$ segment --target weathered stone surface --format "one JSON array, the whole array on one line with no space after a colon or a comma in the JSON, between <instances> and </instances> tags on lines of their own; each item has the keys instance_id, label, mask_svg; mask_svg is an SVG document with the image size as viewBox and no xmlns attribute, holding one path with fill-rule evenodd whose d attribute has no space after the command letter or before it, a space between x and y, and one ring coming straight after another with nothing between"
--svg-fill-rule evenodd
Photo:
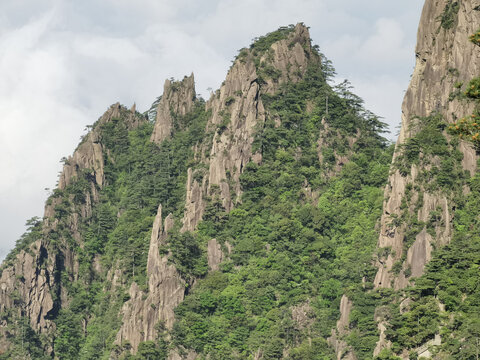
<instances>
[{"instance_id":1,"label":"weathered stone surface","mask_svg":"<svg viewBox=\"0 0 480 360\"><path fill-rule=\"evenodd\" d=\"M199 181L192 168L188 169L187 177L185 210L182 231L193 231L202 218L206 203L206 197L214 195L220 196L223 205L227 211L231 210L240 195L239 177L246 163L252 160L260 162L261 156L252 153L251 148L255 126L265 120L265 112L261 99L261 93L274 93L283 81L299 81L306 70L309 61L314 57L310 45L310 39L307 28L299 24L288 38L272 45L273 58L272 63L282 74L279 81L268 80L267 84L259 85L254 58L250 53L246 61L235 61L219 91L207 103L205 107L213 113L207 124L207 129L216 129L212 146L207 150L205 144L195 145L195 159L208 166L205 175ZM164 229L161 225L161 208L160 206L153 226L147 265L149 290L147 294L143 293L136 284L132 284L130 291L131 299L123 306L123 324L117 336L117 344L127 339L135 352L141 341L153 339L155 334L154 326L160 320L164 321L168 329L173 325L173 309L183 300L185 285L174 266L168 263L168 256L159 256L159 246L174 223L171 214L165 221ZM158 143L171 135L174 120L172 114L183 116L193 109L195 95L193 75L178 82L166 81L163 95L158 105L155 126L151 140ZM217 270L225 256L219 243L213 238L208 244L208 263L211 270ZM178 352L172 351L170 358L175 359L179 358ZM218 125L225 122L229 123L222 129L217 129ZM224 245L231 251L229 243Z\"/></svg>"},{"instance_id":2,"label":"weathered stone surface","mask_svg":"<svg viewBox=\"0 0 480 360\"><path fill-rule=\"evenodd\" d=\"M203 212L205 208L205 202L204 195L206 191L207 186L205 177L202 181L202 184L199 184L198 181L193 178L193 173L190 167L187 172L186 197L182 231L193 231L202 218Z\"/></svg>"},{"instance_id":3,"label":"weathered stone surface","mask_svg":"<svg viewBox=\"0 0 480 360\"><path fill-rule=\"evenodd\" d=\"M67 159L64 165L63 170L59 177L58 188L63 189L71 182L74 177L78 176L79 171L88 169L92 171L96 184L101 188L104 184L105 179L104 170L104 149L101 140L99 125L112 121L112 119L124 117L127 119L126 124L130 130L138 126L142 119L135 114L135 106L129 111L118 103L116 103L109 108L99 119L96 127L88 134L77 148L72 156Z\"/></svg>"},{"instance_id":4,"label":"weathered stone surface","mask_svg":"<svg viewBox=\"0 0 480 360\"><path fill-rule=\"evenodd\" d=\"M431 350L431 347L439 346L443 343L439 334L435 334L435 338L427 342L421 346L415 349L415 351L417 354L418 358L429 359L434 355Z\"/></svg>"},{"instance_id":5,"label":"weathered stone surface","mask_svg":"<svg viewBox=\"0 0 480 360\"><path fill-rule=\"evenodd\" d=\"M295 328L301 331L313 325L315 320L314 319L312 306L311 308L309 301L302 303L292 307L291 310L292 315L292 319L295 325Z\"/></svg>"},{"instance_id":6,"label":"weathered stone surface","mask_svg":"<svg viewBox=\"0 0 480 360\"><path fill-rule=\"evenodd\" d=\"M193 73L188 77L185 76L182 81L165 80L164 91L156 110L156 116L154 129L151 138L152 141L158 144L162 142L166 138L170 137L173 129L173 116L184 116L193 110L195 97L196 98Z\"/></svg>"},{"instance_id":7,"label":"weathered stone surface","mask_svg":"<svg viewBox=\"0 0 480 360\"><path fill-rule=\"evenodd\" d=\"M373 355L376 356L380 353L382 349L386 348L391 346L391 342L387 340L386 335L387 326L387 322L382 318L380 321L376 318L375 320L378 322L377 326L380 334L379 339L376 344L376 346L374 350Z\"/></svg>"},{"instance_id":8,"label":"weathered stone surface","mask_svg":"<svg viewBox=\"0 0 480 360\"><path fill-rule=\"evenodd\" d=\"M0 279L0 312L15 307L21 310L24 316L29 317L31 327L39 333L47 335L55 329L55 325L50 319L51 312L58 311L57 307L68 303L69 297L66 288L60 283L56 283L59 272L65 271L71 281L78 279L79 266L77 256L64 239L59 239L62 243L57 249L53 249L48 240L49 233L57 228L59 221L56 217L55 208L61 201L61 197L56 197L47 202L44 212L44 221L42 230L43 238L31 244L27 250L23 250L17 255L12 264L2 264L2 273ZM132 129L138 126L144 119L136 114L134 108L130 111L116 103L111 106L99 120L94 128L77 148L72 156L67 159L59 178L58 188L62 190L71 183L73 179L83 171L87 171L91 173L90 188L85 194L85 202L77 207L71 205L71 214L62 220L74 239L81 245L83 241L79 232L79 225L82 218L89 218L92 214L92 206L99 200L98 189L104 185L105 178L104 171L104 150L101 140L99 126L116 118L124 117L127 128ZM97 257L91 267L98 272L102 271ZM0 353L9 346L8 341L0 343ZM0 323L0 334L4 333L8 323ZM19 295L20 300L14 301L15 293ZM47 352L51 352L54 348L46 348Z\"/></svg>"},{"instance_id":9,"label":"weathered stone surface","mask_svg":"<svg viewBox=\"0 0 480 360\"><path fill-rule=\"evenodd\" d=\"M336 354L337 360L345 359L348 360L355 360L357 359L355 355L349 348L346 342L341 338L348 333L349 322L349 318L351 310L353 305L346 295L343 295L341 299L340 308L340 318L337 322L336 329L333 329L331 335L328 339L329 344L334 348Z\"/></svg>"},{"instance_id":10,"label":"weathered stone surface","mask_svg":"<svg viewBox=\"0 0 480 360\"><path fill-rule=\"evenodd\" d=\"M431 259L432 247L431 243L433 242L431 235L427 233L425 229L416 236L416 240L413 244L408 250L406 263L411 269L411 277L418 277L422 275L425 266Z\"/></svg>"},{"instance_id":11,"label":"weathered stone surface","mask_svg":"<svg viewBox=\"0 0 480 360\"><path fill-rule=\"evenodd\" d=\"M219 265L224 259L224 255L221 246L217 241L216 239L212 239L208 241L207 250L207 257L209 269L212 271L215 271L219 269Z\"/></svg>"},{"instance_id":12,"label":"weathered stone surface","mask_svg":"<svg viewBox=\"0 0 480 360\"><path fill-rule=\"evenodd\" d=\"M178 350L174 349L175 350L171 351L168 357L168 360L194 360L197 358L197 354L193 351L189 351L186 355L182 357L179 353Z\"/></svg>"},{"instance_id":13,"label":"weathered stone surface","mask_svg":"<svg viewBox=\"0 0 480 360\"><path fill-rule=\"evenodd\" d=\"M29 319L31 327L36 331L46 333L55 329L54 324L46 318L49 312L53 310L53 305L52 290L55 286L53 278L54 266L48 262L55 260L48 256L47 252L40 240L32 244L29 251L22 251L17 255L13 265L4 269L0 278L0 312L15 307ZM0 335L5 333L7 322L0 324ZM0 349L0 353L4 351L9 345L6 340ZM11 297L13 292L17 292L19 299L15 300ZM41 267L44 262L47 266Z\"/></svg>"},{"instance_id":14,"label":"weathered stone surface","mask_svg":"<svg viewBox=\"0 0 480 360\"><path fill-rule=\"evenodd\" d=\"M155 325L163 321L167 329L171 329L174 321L174 308L184 299L185 289L185 281L181 278L174 265L168 262L168 255L161 255L159 247L163 245L168 232L173 226L173 218L171 214L166 218L162 227L162 206L160 205L153 225L150 243L147 263L148 293L143 292L136 283L132 283L129 291L130 299L123 305L122 310L123 319L122 326L117 335L116 341L119 345L125 340L129 341L135 353L140 342L155 339L156 335Z\"/></svg>"},{"instance_id":15,"label":"weathered stone surface","mask_svg":"<svg viewBox=\"0 0 480 360\"><path fill-rule=\"evenodd\" d=\"M397 144L395 159L402 144L415 134L415 127L411 126L415 116L424 117L436 112L442 114L446 122L452 122L456 119L472 113L475 104L449 97L455 89L454 85L460 82L467 83L479 74L480 64L480 53L475 45L468 41L468 37L480 27L480 14L473 9L474 3L467 1L460 1L458 16L452 29L442 29L439 19L449 0L427 0L424 6L418 32L416 52L416 66L402 105L402 125ZM412 166L410 174L404 178L397 170L391 174L385 192L384 210L381 221L381 231L378 243L379 248L391 247L391 251L389 257L377 260L378 271L375 280L375 287L393 287L397 289L405 287L408 283L404 271L409 266L416 271L411 276L420 276L430 255L428 250L434 242L439 245L447 243L451 237L451 205L443 195L424 193L424 202L418 216L420 221L426 221L431 211L440 206L442 214L440 224L435 226L435 240L422 231L421 240L421 247L418 236L413 249L409 251L410 259L405 263L399 276L394 276L391 271L393 264L401 258L403 251L404 226L392 227L393 216L401 216L400 206L404 197L407 183L414 183L419 171L425 170ZM462 166L472 174L476 169L477 157L472 146L466 143L460 143L460 149L464 155Z\"/></svg>"},{"instance_id":16,"label":"weathered stone surface","mask_svg":"<svg viewBox=\"0 0 480 360\"><path fill-rule=\"evenodd\" d=\"M216 129L212 145L208 154L203 154L202 159L208 166L208 174L201 184L193 180L190 172L187 184L187 198L182 230L187 231L193 230L201 219L205 208L205 197L218 194L226 211L230 211L241 196L239 178L246 164L250 161L261 162L261 153L252 153L253 136L257 125L265 121L265 110L261 98L261 94L272 94L278 90L281 84L287 81L298 82L303 76L310 62L319 62L319 58L312 51L308 29L302 24L298 24L293 31L286 39L278 41L272 44L270 49L271 57L265 55L260 59L260 63L266 62L280 72L277 80L265 78L266 83L259 83L253 52L246 49L247 55L236 60L230 69L224 82L218 91L214 93L206 105L207 110L212 110L212 116L207 125L207 129ZM201 153L205 149L197 149Z\"/></svg>"}]
</instances>

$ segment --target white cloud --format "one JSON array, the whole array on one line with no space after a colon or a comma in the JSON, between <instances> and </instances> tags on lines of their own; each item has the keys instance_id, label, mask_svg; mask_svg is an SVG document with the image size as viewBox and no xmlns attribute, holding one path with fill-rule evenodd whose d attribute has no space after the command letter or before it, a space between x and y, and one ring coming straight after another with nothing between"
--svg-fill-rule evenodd
<instances>
[{"instance_id":1,"label":"white cloud","mask_svg":"<svg viewBox=\"0 0 480 360\"><path fill-rule=\"evenodd\" d=\"M22 233L25 220L35 215L41 216L46 193L43 189L54 187L60 166L59 159L70 154L76 146L85 125L93 123L111 103L119 101L129 106L135 101L140 110L145 110L162 91L164 80L171 77L180 78L194 71L198 91L207 97L207 87L218 88L239 48L249 45L251 39L284 25L301 22L311 26L311 38L333 62L342 78L349 78L360 96L365 97L366 105L393 123L398 122L401 101L413 63L413 46L420 6L417 0L407 0L398 4L377 0L244 0L169 1L163 0L92 0L78 1L57 0L33 1L3 0L0 4L0 148L0 224L2 231L0 242L0 258Z\"/></svg>"},{"instance_id":2,"label":"white cloud","mask_svg":"<svg viewBox=\"0 0 480 360\"><path fill-rule=\"evenodd\" d=\"M376 32L366 40L359 48L359 55L362 60L367 62L373 60L375 64L384 64L388 65L393 63L402 64L410 58L411 58L411 50L405 42L405 36L401 26L397 20L385 18L380 18L375 25Z\"/></svg>"},{"instance_id":3,"label":"white cloud","mask_svg":"<svg viewBox=\"0 0 480 360\"><path fill-rule=\"evenodd\" d=\"M354 92L361 93L367 108L377 115L382 117L384 121L390 126L391 133L383 135L391 140L396 140L397 136L397 127L400 123L401 119L401 106L403 99L403 95L408 82L400 80L388 75L381 75L376 77L366 79L364 78L353 77L351 80L354 85Z\"/></svg>"}]
</instances>

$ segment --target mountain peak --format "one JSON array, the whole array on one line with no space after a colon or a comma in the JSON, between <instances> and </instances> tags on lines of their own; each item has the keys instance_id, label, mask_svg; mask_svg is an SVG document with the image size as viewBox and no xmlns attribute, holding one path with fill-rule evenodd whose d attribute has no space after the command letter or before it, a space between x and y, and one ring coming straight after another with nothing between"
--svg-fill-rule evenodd
<instances>
[{"instance_id":1,"label":"mountain peak","mask_svg":"<svg viewBox=\"0 0 480 360\"><path fill-rule=\"evenodd\" d=\"M171 136L173 125L173 116L184 116L193 110L196 95L195 88L194 74L192 72L190 76L186 76L180 81L173 80L173 78L165 80L163 94L157 106L156 111L155 123L154 130L150 140L158 144L165 139Z\"/></svg>"}]
</instances>

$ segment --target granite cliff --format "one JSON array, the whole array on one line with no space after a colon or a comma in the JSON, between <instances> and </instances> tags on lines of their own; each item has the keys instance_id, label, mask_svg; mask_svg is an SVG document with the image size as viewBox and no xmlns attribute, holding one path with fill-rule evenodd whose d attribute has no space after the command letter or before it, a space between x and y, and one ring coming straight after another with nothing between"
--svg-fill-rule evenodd
<instances>
[{"instance_id":1,"label":"granite cliff","mask_svg":"<svg viewBox=\"0 0 480 360\"><path fill-rule=\"evenodd\" d=\"M377 271L374 282L375 288L392 288L398 291L415 284L415 279L424 275L425 267L432 259L434 251L450 243L454 233L454 220L457 208L465 201L464 196L470 192L468 179L477 172L478 153L472 143L447 134L446 124L453 124L459 119L474 113L477 105L463 95L470 81L480 73L480 52L470 38L480 27L480 15L475 1L432 1L426 0L419 25L415 54L416 65L402 105L402 124L393 160L391 172L386 189L378 246ZM392 345L385 337L389 317L379 308L376 315L379 326L380 339L373 354L378 355L382 349ZM419 356L432 357L424 345L414 351ZM409 309L408 292L400 297L404 311ZM440 338L437 334L431 344L440 345ZM399 355L403 358L409 358L408 352L404 349ZM438 305L438 312L444 306L440 301Z\"/></svg>"},{"instance_id":2,"label":"granite cliff","mask_svg":"<svg viewBox=\"0 0 480 360\"><path fill-rule=\"evenodd\" d=\"M78 280L79 267L78 256L74 247L83 247L83 238L79 231L82 221L92 216L92 210L99 199L98 193L105 184L104 163L108 153L98 128L124 117L126 129L134 129L145 120L133 108L129 110L117 104L111 106L97 122L95 128L85 137L72 156L64 160L64 166L59 178L58 187L46 203L43 220L35 224L36 231L29 243L7 259L2 265L0 281L0 311L8 317L18 315L29 320L28 325L36 332L47 337L56 331L53 319L61 307L69 302L68 292L63 283ZM9 327L10 323L4 318L1 329L3 352L8 345L7 338L19 335ZM66 187L73 184L77 186L77 193L63 194ZM52 343L47 344L44 350L48 353L53 353ZM75 197L82 198L79 202L74 202ZM66 278L59 278L62 272Z\"/></svg>"},{"instance_id":3,"label":"granite cliff","mask_svg":"<svg viewBox=\"0 0 480 360\"><path fill-rule=\"evenodd\" d=\"M379 260L375 286L401 288L407 286L409 277L418 277L422 274L424 266L431 258L431 248L436 243L441 246L449 242L452 233L451 224L455 202L443 189L431 192L422 185L421 172L430 171L432 165L425 160L417 164L412 164L406 172L396 168L395 162L422 127L423 118L438 114L448 123L452 123L458 119L473 113L475 104L453 95L458 91L458 84L466 84L477 75L480 67L480 53L477 47L469 41L469 36L474 33L480 25L480 18L474 4L469 1L457 1L454 9L451 1L426 1L419 26L416 52L416 65L402 105L402 125L396 148L394 163L385 194L386 201L382 217L381 230L378 244L379 248L391 248L391 254ZM418 222L427 223L431 212L441 208L441 227L436 225L433 237L422 228L415 236L416 240L409 246L404 245L405 232L409 224L395 225L392 217L401 217L403 211L402 204L406 196L407 187L418 184L420 188L419 192L423 192L423 202L416 207ZM474 147L462 140L458 146L463 156L461 162L462 169L473 175L477 166L477 157ZM402 269L396 277L391 270L397 260L404 260ZM405 276L406 268L411 268L411 276ZM401 258L406 251L407 259ZM408 210L414 210L411 204Z\"/></svg>"},{"instance_id":4,"label":"granite cliff","mask_svg":"<svg viewBox=\"0 0 480 360\"><path fill-rule=\"evenodd\" d=\"M65 158L58 185L47 201L43 219L31 219L29 229L0 268L0 359L14 358L109 359L368 359L391 359L433 355L443 341L437 317L419 334L409 328L413 310L430 314L422 299L439 311L452 311L452 301L430 299L422 275L428 276L429 262L439 261L435 251L451 245L457 229L475 230L474 225L459 227L455 217L462 218L475 184L471 177L477 173L477 153L473 144L447 132L447 126L477 111L477 103L465 97L470 80L478 75L480 53L469 37L480 27L479 5L466 1L426 0L420 23L416 53L417 63L402 108L402 128L394 151L381 135L385 124L364 108L362 100L351 92L347 82L332 87L333 66L312 42L306 25L287 26L254 40L250 46L239 51L220 88L206 101L196 95L193 73L178 81L166 79L162 95L144 115L117 104L111 106L83 139L71 157ZM453 332L451 336L463 344L462 336Z\"/></svg>"}]
</instances>

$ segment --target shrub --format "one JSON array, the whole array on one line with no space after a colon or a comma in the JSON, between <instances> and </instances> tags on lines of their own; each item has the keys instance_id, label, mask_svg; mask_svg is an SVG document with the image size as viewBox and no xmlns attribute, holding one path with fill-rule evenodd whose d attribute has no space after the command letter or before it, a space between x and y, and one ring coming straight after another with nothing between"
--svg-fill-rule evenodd
<instances>
[{"instance_id":1,"label":"shrub","mask_svg":"<svg viewBox=\"0 0 480 360\"><path fill-rule=\"evenodd\" d=\"M448 132L453 135L458 135L459 138L472 142L476 148L480 148L480 120L477 115L473 114L473 115L460 119L458 122L453 124L448 127Z\"/></svg>"},{"instance_id":2,"label":"shrub","mask_svg":"<svg viewBox=\"0 0 480 360\"><path fill-rule=\"evenodd\" d=\"M470 81L466 89L465 94L468 97L472 99L480 99L480 76L479 78L475 78Z\"/></svg>"},{"instance_id":3,"label":"shrub","mask_svg":"<svg viewBox=\"0 0 480 360\"><path fill-rule=\"evenodd\" d=\"M480 46L480 29L473 33L475 34L470 35L469 40L473 43L478 46Z\"/></svg>"}]
</instances>

